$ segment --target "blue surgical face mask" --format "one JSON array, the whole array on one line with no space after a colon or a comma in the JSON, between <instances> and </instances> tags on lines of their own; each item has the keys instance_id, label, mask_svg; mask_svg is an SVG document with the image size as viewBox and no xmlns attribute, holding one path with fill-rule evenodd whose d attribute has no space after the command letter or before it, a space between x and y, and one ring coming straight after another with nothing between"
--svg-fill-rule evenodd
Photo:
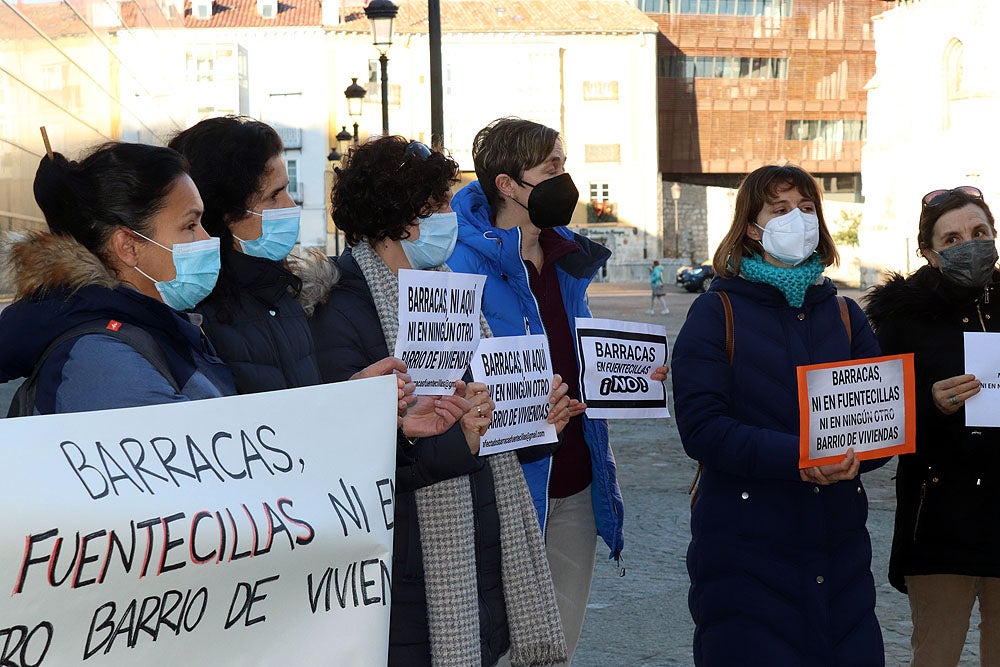
<instances>
[{"instance_id":1,"label":"blue surgical face mask","mask_svg":"<svg viewBox=\"0 0 1000 667\"><path fill-rule=\"evenodd\" d=\"M172 254L176 275L171 281L157 281L136 266L136 271L153 282L164 303L178 311L191 309L207 297L213 290L217 281L221 264L219 239L215 237L200 241L176 244L171 249L141 234L134 232L141 237Z\"/></svg>"},{"instance_id":2,"label":"blue surgical face mask","mask_svg":"<svg viewBox=\"0 0 1000 667\"><path fill-rule=\"evenodd\" d=\"M299 236L301 211L300 205L286 208L274 209L267 209L260 213L252 211L247 212L262 218L262 232L259 238L251 240L244 240L234 236L239 242L243 252L248 255L278 261L284 260L290 253Z\"/></svg>"},{"instance_id":3,"label":"blue surgical face mask","mask_svg":"<svg viewBox=\"0 0 1000 667\"><path fill-rule=\"evenodd\" d=\"M417 269L424 269L436 267L444 264L451 255L456 245L458 232L457 214L453 212L433 213L419 222L419 237L412 241L404 238L401 242L403 250L412 268Z\"/></svg>"}]
</instances>

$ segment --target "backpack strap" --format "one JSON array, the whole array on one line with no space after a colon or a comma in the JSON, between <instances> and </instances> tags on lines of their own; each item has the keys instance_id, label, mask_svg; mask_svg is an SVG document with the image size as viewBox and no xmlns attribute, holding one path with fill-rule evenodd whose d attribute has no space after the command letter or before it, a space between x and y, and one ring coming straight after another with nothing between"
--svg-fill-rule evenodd
<instances>
[{"instance_id":1,"label":"backpack strap","mask_svg":"<svg viewBox=\"0 0 1000 667\"><path fill-rule=\"evenodd\" d=\"M723 305L725 318L726 340L726 350L730 365L733 365L734 353L734 317L731 302L726 292L722 291L717 291Z\"/></svg>"},{"instance_id":2,"label":"backpack strap","mask_svg":"<svg viewBox=\"0 0 1000 667\"><path fill-rule=\"evenodd\" d=\"M139 353L168 381L175 392L180 393L180 386L171 371L163 350L150 334L141 327L112 320L100 320L82 324L68 330L55 339L43 352L31 373L15 393L9 408L7 418L33 415L38 377L44 364L52 353L65 342L84 335L97 334L110 336L128 344Z\"/></svg>"},{"instance_id":3,"label":"backpack strap","mask_svg":"<svg viewBox=\"0 0 1000 667\"><path fill-rule=\"evenodd\" d=\"M846 298L843 296L837 294L836 298L838 302L841 319L847 335L850 344L852 341L852 329L851 320Z\"/></svg>"},{"instance_id":4,"label":"backpack strap","mask_svg":"<svg viewBox=\"0 0 1000 667\"><path fill-rule=\"evenodd\" d=\"M734 317L731 302L726 292L720 290L716 292L720 298L723 306L725 321L725 341L727 356L731 367L733 363L735 349L734 330ZM690 504L692 508L698 496L700 478L704 468L703 464L699 463L693 480L689 487L688 493L691 497Z\"/></svg>"},{"instance_id":5,"label":"backpack strap","mask_svg":"<svg viewBox=\"0 0 1000 667\"><path fill-rule=\"evenodd\" d=\"M734 353L734 318L731 303L727 293L723 291L717 291L723 305L725 318L726 350L730 365L733 365ZM850 315L846 298L838 294L836 298L838 303L841 319L847 335L849 344L852 340L852 329ZM691 497L690 503L692 508L698 495L698 488L704 464L699 463L695 476L689 488L688 492Z\"/></svg>"}]
</instances>

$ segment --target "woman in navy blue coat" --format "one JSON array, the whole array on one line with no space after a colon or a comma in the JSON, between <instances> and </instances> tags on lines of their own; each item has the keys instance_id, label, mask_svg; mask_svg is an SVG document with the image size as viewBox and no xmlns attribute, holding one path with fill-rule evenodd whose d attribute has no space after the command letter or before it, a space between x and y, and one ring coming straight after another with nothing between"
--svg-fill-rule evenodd
<instances>
[{"instance_id":1,"label":"woman in navy blue coat","mask_svg":"<svg viewBox=\"0 0 1000 667\"><path fill-rule=\"evenodd\" d=\"M851 449L839 463L800 470L796 366L877 356L880 348L863 313L854 301L838 301L834 284L821 273L839 258L823 218L818 188L812 176L794 166L767 166L750 174L738 190L732 227L713 258L718 278L693 304L675 344L672 365L676 420L686 453L703 465L699 492L692 506L691 539L687 560L690 579L689 607L695 623L694 656L696 665L867 665L884 665L882 638L876 615L870 541L866 527L867 499L859 474L884 461L861 463ZM731 360L722 292L733 310Z\"/></svg>"}]
</instances>

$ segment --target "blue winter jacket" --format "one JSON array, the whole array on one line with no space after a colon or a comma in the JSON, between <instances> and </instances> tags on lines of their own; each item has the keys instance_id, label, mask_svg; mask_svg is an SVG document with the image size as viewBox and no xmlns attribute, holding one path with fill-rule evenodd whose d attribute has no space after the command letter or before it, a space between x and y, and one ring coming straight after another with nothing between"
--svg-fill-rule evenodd
<instances>
[{"instance_id":1,"label":"blue winter jacket","mask_svg":"<svg viewBox=\"0 0 1000 667\"><path fill-rule=\"evenodd\" d=\"M472 182L453 197L452 208L457 212L459 223L458 243L447 265L453 271L487 275L483 300L483 312L495 337L544 333L538 305L530 288L528 273L520 254L521 229L501 230L490 223L492 211L478 182ZM616 465L609 443L607 423L603 420L590 419L583 415L584 437L590 451L592 466L591 494L598 532L610 548L610 558L618 558L623 548L623 502L616 476ZM575 240L582 250L565 256L556 263L559 286L571 328L575 333L575 317L592 317L586 299L586 291L597 272L611 255L608 249L561 226L554 230L565 238ZM550 455L521 465L544 531L548 502L548 483L552 460Z\"/></svg>"},{"instance_id":2,"label":"blue winter jacket","mask_svg":"<svg viewBox=\"0 0 1000 667\"><path fill-rule=\"evenodd\" d=\"M30 295L14 302L0 313L0 382L28 376L47 347L64 332L80 324L113 320L143 328L160 347L180 392L139 352L124 341L100 334L87 334L64 342L49 355L37 379L35 414L76 412L186 401L235 394L233 378L197 325L165 304L115 282L98 259L70 238L42 233L17 244L21 271L14 276L16 292L23 293L23 285L39 286Z\"/></svg>"},{"instance_id":3,"label":"blue winter jacket","mask_svg":"<svg viewBox=\"0 0 1000 667\"><path fill-rule=\"evenodd\" d=\"M707 292L694 301L674 346L671 372L678 429L687 455L704 465L699 494L691 509L691 537L687 558L690 580L689 607L695 623L694 656L696 665L748 665L871 666L884 664L882 637L875 614L875 589L871 566L871 547L866 525L868 502L860 477L823 487L799 480L799 418L796 366L877 356L880 348L861 309L850 300L851 340L843 326L833 284L828 280L808 288L802 308L790 306L777 288L737 278L716 278ZM731 365L726 350L726 325L719 290L729 294L734 314L734 357ZM883 460L862 462L862 472L883 465Z\"/></svg>"}]
</instances>

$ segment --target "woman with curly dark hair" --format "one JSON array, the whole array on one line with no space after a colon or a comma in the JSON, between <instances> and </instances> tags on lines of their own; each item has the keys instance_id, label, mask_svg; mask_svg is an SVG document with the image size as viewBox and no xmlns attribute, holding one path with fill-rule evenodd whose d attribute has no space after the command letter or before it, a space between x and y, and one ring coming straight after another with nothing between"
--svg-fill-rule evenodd
<instances>
[{"instance_id":1,"label":"woman with curly dark hair","mask_svg":"<svg viewBox=\"0 0 1000 667\"><path fill-rule=\"evenodd\" d=\"M460 422L437 437L414 437L403 424L397 440L397 457L389 660L389 665L494 665L507 650L513 665L551 664L565 658L565 645L535 512L514 453L478 457L479 440L490 421L493 405L484 384L458 382L468 404ZM398 331L398 273L399 269L442 269L457 240L457 219L450 207L452 185L458 182L458 163L439 152L397 136L386 136L352 149L339 170L331 197L334 223L345 233L349 247L339 259L340 280L311 318L321 371L326 382L344 379L392 351ZM560 429L568 419L569 407L565 386L555 380L549 419Z\"/></svg>"}]
</instances>

